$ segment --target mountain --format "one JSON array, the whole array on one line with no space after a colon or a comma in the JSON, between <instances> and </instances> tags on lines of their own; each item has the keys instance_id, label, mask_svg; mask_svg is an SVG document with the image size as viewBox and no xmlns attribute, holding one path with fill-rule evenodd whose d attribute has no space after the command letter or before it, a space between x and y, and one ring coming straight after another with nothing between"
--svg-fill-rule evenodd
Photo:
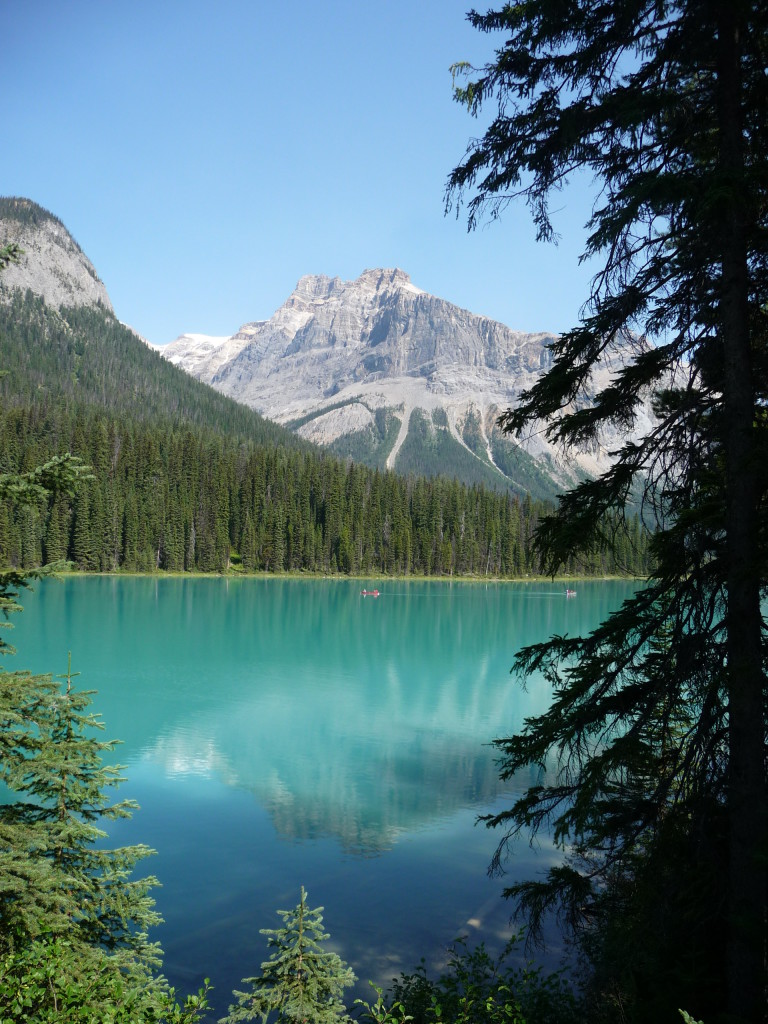
<instances>
[{"instance_id":1,"label":"mountain","mask_svg":"<svg viewBox=\"0 0 768 1024\"><path fill-rule=\"evenodd\" d=\"M30 289L51 307L72 306L101 307L110 312L114 311L105 287L91 263L60 220L52 214L28 199L17 197L0 197L0 246L8 241L18 242L23 252L19 262L8 267L1 278L4 289Z\"/></svg>"},{"instance_id":2,"label":"mountain","mask_svg":"<svg viewBox=\"0 0 768 1024\"><path fill-rule=\"evenodd\" d=\"M105 408L121 417L212 430L262 443L303 444L302 440L271 421L197 381L167 363L137 333L116 319L107 290L87 257L59 219L28 198L0 197L0 246L15 241L24 251L18 263L9 265L0 276L0 368L9 374L3 388L6 404L22 404L32 396Z\"/></svg>"},{"instance_id":3,"label":"mountain","mask_svg":"<svg viewBox=\"0 0 768 1024\"><path fill-rule=\"evenodd\" d=\"M247 323L229 339L185 334L161 350L166 358L196 377L311 440L373 466L434 475L438 473L545 497L587 475L598 473L607 449L582 453L565 460L537 434L519 446L499 432L495 420L551 363L552 334L519 332L420 290L401 269L367 270L352 282L320 275L303 276L292 294L269 320ZM602 370L609 375L615 364Z\"/></svg>"},{"instance_id":4,"label":"mountain","mask_svg":"<svg viewBox=\"0 0 768 1024\"><path fill-rule=\"evenodd\" d=\"M1 200L0 244L19 242L28 249L19 275L0 274L0 384L0 473L20 473L68 451L92 468L93 478L74 495L56 494L32 509L0 501L0 566L29 569L65 558L84 571L283 571L378 576L385 574L519 576L538 571L531 538L548 505L495 489L464 486L458 479L406 477L338 459L172 365L115 317L105 291L91 291L97 275L60 221L28 200ZM621 552L598 553L568 571L609 572L621 567L643 572L645 543L639 523ZM450 435L437 407L430 422L415 410L398 461L410 448L412 463ZM374 424L395 445L400 422L384 405L374 409ZM204 360L231 341L210 341ZM468 448L455 448L484 469ZM189 338L190 347L201 353L200 338ZM54 282L68 282L64 293L51 288Z\"/></svg>"}]
</instances>

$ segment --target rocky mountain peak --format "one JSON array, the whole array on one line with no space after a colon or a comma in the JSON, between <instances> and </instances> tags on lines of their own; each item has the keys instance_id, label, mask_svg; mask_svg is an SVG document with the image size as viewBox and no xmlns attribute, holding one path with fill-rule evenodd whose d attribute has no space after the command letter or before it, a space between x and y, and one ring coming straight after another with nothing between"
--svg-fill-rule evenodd
<instances>
[{"instance_id":1,"label":"rocky mountain peak","mask_svg":"<svg viewBox=\"0 0 768 1024\"><path fill-rule=\"evenodd\" d=\"M371 269L363 271L356 283L359 287L369 287L378 292L389 288L398 289L403 288L412 293L418 294L422 291L413 285L409 274L398 268L392 269Z\"/></svg>"},{"instance_id":2,"label":"rocky mountain peak","mask_svg":"<svg viewBox=\"0 0 768 1024\"><path fill-rule=\"evenodd\" d=\"M321 303L340 298L350 299L357 295L358 299L369 300L386 292L396 292L403 290L411 294L424 294L413 285L409 275L398 267L393 269L366 269L355 281L345 281L337 276L332 278L322 274L302 276L294 291L285 304L295 307L305 302L312 303Z\"/></svg>"},{"instance_id":3,"label":"rocky mountain peak","mask_svg":"<svg viewBox=\"0 0 768 1024\"><path fill-rule=\"evenodd\" d=\"M337 277L331 278L323 274L313 275L303 275L299 280L289 300L315 302L327 300L342 284L341 279Z\"/></svg>"},{"instance_id":4,"label":"rocky mountain peak","mask_svg":"<svg viewBox=\"0 0 768 1024\"><path fill-rule=\"evenodd\" d=\"M500 437L496 420L551 364L552 334L519 332L416 288L406 272L398 268L374 268L349 281L323 275L306 275L271 319L244 324L229 340L181 337L165 348L165 356L222 392L281 423L289 424L306 438L376 465L413 471L462 473L467 480L498 480L519 490L541 486L543 476L559 486L597 471L607 449L577 455L566 464L537 431L525 443L525 452ZM453 462L434 463L434 454L451 447Z\"/></svg>"},{"instance_id":5,"label":"rocky mountain peak","mask_svg":"<svg viewBox=\"0 0 768 1024\"><path fill-rule=\"evenodd\" d=\"M113 308L107 292L93 266L62 222L50 212L28 199L21 197L0 197L0 245L16 242L24 252L19 262L8 267L0 280L0 290L30 289L51 306L100 306L113 313Z\"/></svg>"}]
</instances>

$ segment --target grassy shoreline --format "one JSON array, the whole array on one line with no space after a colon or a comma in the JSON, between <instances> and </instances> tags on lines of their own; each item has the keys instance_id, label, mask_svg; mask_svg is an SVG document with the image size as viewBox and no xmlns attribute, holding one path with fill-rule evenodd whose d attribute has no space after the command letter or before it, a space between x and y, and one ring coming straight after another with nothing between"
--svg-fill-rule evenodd
<instances>
[{"instance_id":1,"label":"grassy shoreline","mask_svg":"<svg viewBox=\"0 0 768 1024\"><path fill-rule=\"evenodd\" d=\"M112 571L108 572L73 570L56 571L53 575L59 578L81 577L171 579L247 579L351 581L366 582L372 581L466 583L543 583L568 585L572 583L623 580L643 581L647 577L625 574L548 576L540 575L528 575L520 577L505 577L466 575L374 574L335 574L305 571L267 572L247 572L236 568L222 572L182 571L157 570L153 571Z\"/></svg>"}]
</instances>

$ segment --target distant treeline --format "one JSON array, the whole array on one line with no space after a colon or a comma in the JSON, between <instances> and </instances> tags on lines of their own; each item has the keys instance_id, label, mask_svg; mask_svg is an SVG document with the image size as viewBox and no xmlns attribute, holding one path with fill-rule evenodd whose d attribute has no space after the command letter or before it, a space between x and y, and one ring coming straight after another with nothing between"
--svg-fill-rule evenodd
<instances>
[{"instance_id":1,"label":"distant treeline","mask_svg":"<svg viewBox=\"0 0 768 1024\"><path fill-rule=\"evenodd\" d=\"M0 472L23 472L69 450L92 467L94 479L72 499L61 495L37 508L0 508L0 565L29 568L66 558L85 571L223 571L234 565L249 571L342 573L519 576L539 571L530 541L536 525L552 506L528 497L519 499L480 484L469 486L443 478L404 477L360 465L323 452L178 370L105 311L91 308L52 310L35 295L14 291L0 305L0 368L8 373L0 383ZM584 573L647 572L646 536L637 522L613 552L597 552L569 570Z\"/></svg>"},{"instance_id":2,"label":"distant treeline","mask_svg":"<svg viewBox=\"0 0 768 1024\"><path fill-rule=\"evenodd\" d=\"M78 569L97 571L224 571L234 563L249 571L517 576L539 571L531 546L532 533L550 506L527 498L522 501L478 486L469 487L443 479L404 478L309 451L239 442L208 431L120 421L97 410L70 411L41 402L0 412L0 472L19 472L35 466L54 454L71 451L91 465L95 478L72 499L60 495L43 507L16 510L0 507L0 564L29 568L60 559L70 559ZM571 565L572 571L597 573L646 572L645 535L637 522L613 554L596 552L587 564Z\"/></svg>"}]
</instances>

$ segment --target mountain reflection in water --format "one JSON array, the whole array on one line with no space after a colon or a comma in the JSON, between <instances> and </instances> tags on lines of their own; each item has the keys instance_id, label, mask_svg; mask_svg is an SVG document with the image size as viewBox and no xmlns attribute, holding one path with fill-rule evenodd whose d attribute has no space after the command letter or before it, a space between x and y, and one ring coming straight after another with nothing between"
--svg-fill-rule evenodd
<instances>
[{"instance_id":1,"label":"mountain reflection in water","mask_svg":"<svg viewBox=\"0 0 768 1024\"><path fill-rule=\"evenodd\" d=\"M509 908L499 897L504 884L543 869L557 855L545 842L537 855L521 843L504 879L489 879L485 871L499 837L473 825L477 816L507 806L515 793L537 779L534 770L504 785L498 779L492 740L520 728L526 717L545 709L550 690L542 679L530 680L525 691L508 673L516 649L552 634L589 631L634 589L630 583L581 583L574 601L553 584L469 584L370 580L382 593L378 600L362 600L360 591L368 582L337 580L99 578L44 581L24 600L25 612L15 620L16 666L59 673L70 649L81 687L98 691L94 704L110 735L123 740L114 757L126 766L122 796L136 798L142 807L132 820L110 826L110 842L145 842L159 851L150 868L164 883L155 896L166 921L157 937L166 950L165 972L180 989L195 988L206 974L216 984L215 1007L224 1013L232 989L266 957L261 928L276 925L275 909L294 906L303 883L314 906L322 903L334 946L361 978L356 994L368 998L367 979L383 984L424 957L439 965L449 943L461 932L499 944L509 935Z\"/></svg>"}]
</instances>

